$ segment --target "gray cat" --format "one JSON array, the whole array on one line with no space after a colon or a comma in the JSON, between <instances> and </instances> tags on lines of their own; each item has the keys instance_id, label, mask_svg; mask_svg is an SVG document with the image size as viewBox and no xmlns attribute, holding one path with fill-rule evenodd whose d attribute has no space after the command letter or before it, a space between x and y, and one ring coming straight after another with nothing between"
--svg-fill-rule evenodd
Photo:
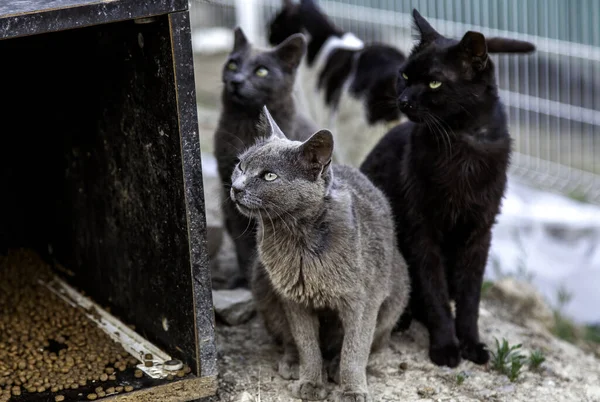
<instances>
[{"instance_id":1,"label":"gray cat","mask_svg":"<svg viewBox=\"0 0 600 402\"><path fill-rule=\"evenodd\" d=\"M368 400L366 369L370 353L387 345L393 327L406 306L409 294L409 283L407 267L397 248L390 206L383 194L359 170L346 166L332 166L333 136L328 130L320 130L303 142L288 140L265 107L263 128L265 137L243 153L232 175L231 199L242 214L258 219L258 257L253 272L252 289L260 312L269 331L284 344L284 357L279 363L279 373L286 378L296 377L294 366L300 362L299 379L290 388L295 398L318 400L328 397L322 379L323 349L341 346L339 373L342 390L341 400L347 402Z\"/></svg>"},{"instance_id":2,"label":"gray cat","mask_svg":"<svg viewBox=\"0 0 600 402\"><path fill-rule=\"evenodd\" d=\"M257 127L264 104L276 111L273 116L277 123L289 133L290 138L304 140L317 130L312 123L296 112L295 105L292 94L297 69L306 50L306 40L302 34L293 35L274 49L268 50L254 48L249 42L240 28L236 28L234 34L234 46L224 66L222 77L224 85L222 93L222 110L218 127L215 134L215 153L220 178L223 185L223 210L225 226L235 243L240 275L231 281L229 287L247 286L249 278L248 270L256 253L256 246L254 222L238 212L229 198L230 180L239 152L253 144L259 135Z\"/></svg>"}]
</instances>

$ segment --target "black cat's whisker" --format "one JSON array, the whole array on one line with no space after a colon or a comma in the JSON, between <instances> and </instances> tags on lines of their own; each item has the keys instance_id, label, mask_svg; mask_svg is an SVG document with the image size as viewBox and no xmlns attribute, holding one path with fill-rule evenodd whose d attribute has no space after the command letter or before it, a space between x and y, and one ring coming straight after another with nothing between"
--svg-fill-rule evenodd
<instances>
[{"instance_id":1,"label":"black cat's whisker","mask_svg":"<svg viewBox=\"0 0 600 402\"><path fill-rule=\"evenodd\" d=\"M424 117L424 122L430 131L435 131L433 128L428 116L426 114ZM435 138L438 149L440 149L440 145L438 136L436 135L433 137Z\"/></svg>"},{"instance_id":2,"label":"black cat's whisker","mask_svg":"<svg viewBox=\"0 0 600 402\"><path fill-rule=\"evenodd\" d=\"M443 131L444 135L448 142L449 150L448 148L449 154L452 154L452 140L450 135L444 126L444 125L449 129L452 134L452 137L455 137L455 134L451 127L445 123L442 119L432 113L430 113L431 116L435 122L437 127L439 127L441 131Z\"/></svg>"},{"instance_id":3,"label":"black cat's whisker","mask_svg":"<svg viewBox=\"0 0 600 402\"><path fill-rule=\"evenodd\" d=\"M447 155L451 146L449 138L447 138L447 133L445 133L436 118L432 113L428 112L426 115L429 120L431 129L434 133L439 135L442 139L444 151ZM437 135L435 135L437 142ZM448 144L448 147L445 145ZM438 146L439 148L439 141Z\"/></svg>"}]
</instances>

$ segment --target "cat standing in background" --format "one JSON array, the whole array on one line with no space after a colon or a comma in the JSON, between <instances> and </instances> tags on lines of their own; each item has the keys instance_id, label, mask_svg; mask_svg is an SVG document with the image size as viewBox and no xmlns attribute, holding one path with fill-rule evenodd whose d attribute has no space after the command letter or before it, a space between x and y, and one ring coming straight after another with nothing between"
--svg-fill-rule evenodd
<instances>
[{"instance_id":1,"label":"cat standing in background","mask_svg":"<svg viewBox=\"0 0 600 402\"><path fill-rule=\"evenodd\" d=\"M327 397L322 377L323 350L341 346L339 368L343 402L364 402L368 400L366 368L371 350L377 350L387 345L393 327L406 306L410 287L406 265L397 248L390 207L386 198L355 168L332 165L333 137L329 130L321 130L303 142L288 140L265 108L263 133L266 138L242 153L232 176L231 198L239 211L250 218L258 218L257 240L259 257L253 270L252 290L259 310L269 331L284 344L284 356L279 365L279 373L286 378L300 378L291 387L293 397L318 401ZM300 362L299 375L294 368Z\"/></svg>"},{"instance_id":2,"label":"cat standing in background","mask_svg":"<svg viewBox=\"0 0 600 402\"><path fill-rule=\"evenodd\" d=\"M222 77L224 85L222 93L222 110L218 126L214 136L215 152L219 174L223 188L223 211L226 229L234 241L239 269L239 275L230 282L229 287L247 286L249 278L249 270L256 253L255 222L247 217L240 214L229 197L231 175L237 162L237 157L241 151L253 144L261 134L257 128L263 106L266 105L274 110L273 117L292 139L304 140L317 130L312 122L297 113L292 94L297 69L306 50L306 40L302 34L292 35L275 48L270 50L258 49L251 45L240 28L235 28L234 46L224 66Z\"/></svg>"},{"instance_id":3,"label":"cat standing in background","mask_svg":"<svg viewBox=\"0 0 600 402\"><path fill-rule=\"evenodd\" d=\"M397 87L399 109L412 121L397 126L385 135L362 164L361 169L389 198L393 210L400 249L408 262L412 287L409 312L428 327L430 337L429 356L435 364L456 367L463 358L484 365L489 359L489 352L479 338L478 317L481 287L491 240L491 232L506 186L511 144L504 107L498 96L494 67L488 48L509 49L520 42L497 38L487 41L480 32L467 32L460 41L444 37L434 30L415 9L412 14L421 38L399 72ZM451 316L450 299L456 301L456 317ZM410 315L405 315L400 325L406 327L410 322Z\"/></svg>"}]
</instances>

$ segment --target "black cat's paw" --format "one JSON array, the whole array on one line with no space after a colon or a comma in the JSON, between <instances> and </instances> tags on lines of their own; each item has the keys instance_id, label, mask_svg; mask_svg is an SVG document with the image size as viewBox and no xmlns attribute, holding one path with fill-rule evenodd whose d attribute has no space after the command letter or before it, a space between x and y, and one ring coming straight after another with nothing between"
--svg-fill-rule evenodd
<instances>
[{"instance_id":1,"label":"black cat's paw","mask_svg":"<svg viewBox=\"0 0 600 402\"><path fill-rule=\"evenodd\" d=\"M489 350L488 352L487 347L484 343L478 342L461 342L461 356L465 359L481 365L485 364L489 361L490 357Z\"/></svg>"},{"instance_id":2,"label":"black cat's paw","mask_svg":"<svg viewBox=\"0 0 600 402\"><path fill-rule=\"evenodd\" d=\"M433 363L439 366L447 366L453 368L458 366L461 360L460 351L459 347L457 343L447 343L449 344L437 345L431 345L429 351L429 357Z\"/></svg>"},{"instance_id":3,"label":"black cat's paw","mask_svg":"<svg viewBox=\"0 0 600 402\"><path fill-rule=\"evenodd\" d=\"M413 318L412 314L409 310L408 307L395 325L392 332L403 332L409 329L411 325Z\"/></svg>"},{"instance_id":4,"label":"black cat's paw","mask_svg":"<svg viewBox=\"0 0 600 402\"><path fill-rule=\"evenodd\" d=\"M316 383L308 381L295 381L294 383L290 384L289 388L293 397L300 399L305 400L324 400L328 394L327 390L322 383Z\"/></svg>"},{"instance_id":5,"label":"black cat's paw","mask_svg":"<svg viewBox=\"0 0 600 402\"><path fill-rule=\"evenodd\" d=\"M283 379L288 380L299 380L299 366L298 362L291 362L286 360L282 358L277 365L277 372Z\"/></svg>"}]
</instances>

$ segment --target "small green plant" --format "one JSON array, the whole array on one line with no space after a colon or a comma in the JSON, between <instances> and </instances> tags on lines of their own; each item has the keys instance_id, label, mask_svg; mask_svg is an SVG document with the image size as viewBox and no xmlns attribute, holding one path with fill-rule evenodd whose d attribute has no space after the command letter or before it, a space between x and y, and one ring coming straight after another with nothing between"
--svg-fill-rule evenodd
<instances>
[{"instance_id":1,"label":"small green plant","mask_svg":"<svg viewBox=\"0 0 600 402\"><path fill-rule=\"evenodd\" d=\"M530 355L528 361L528 365L530 370L534 371L538 371L541 369L541 365L545 362L546 358L541 350L533 350Z\"/></svg>"},{"instance_id":2,"label":"small green plant","mask_svg":"<svg viewBox=\"0 0 600 402\"><path fill-rule=\"evenodd\" d=\"M600 324L595 324L593 325L587 325L585 328L585 334L584 336L585 340L593 343L600 344Z\"/></svg>"},{"instance_id":3,"label":"small green plant","mask_svg":"<svg viewBox=\"0 0 600 402\"><path fill-rule=\"evenodd\" d=\"M521 370L525 363L525 357L521 355L516 354L511 356L510 365L507 375L511 382L515 382L520 374L521 374Z\"/></svg>"},{"instance_id":4,"label":"small green plant","mask_svg":"<svg viewBox=\"0 0 600 402\"><path fill-rule=\"evenodd\" d=\"M462 372L461 372L456 375L456 383L458 386L462 385L467 377L466 373Z\"/></svg>"},{"instance_id":5,"label":"small green plant","mask_svg":"<svg viewBox=\"0 0 600 402\"><path fill-rule=\"evenodd\" d=\"M495 339L496 346L496 350L491 352L492 357L491 361L492 365L492 369L502 374L507 375L510 381L512 382L516 381L526 360L525 356L524 356L519 353L522 346L521 344L514 345L510 345L507 340L503 338L502 343Z\"/></svg>"},{"instance_id":6,"label":"small green plant","mask_svg":"<svg viewBox=\"0 0 600 402\"><path fill-rule=\"evenodd\" d=\"M579 337L579 331L575 323L564 315L563 313L565 306L569 304L573 295L564 286L560 286L557 290L557 304L554 310L554 327L552 331L557 337L571 343L575 343Z\"/></svg>"},{"instance_id":7,"label":"small green plant","mask_svg":"<svg viewBox=\"0 0 600 402\"><path fill-rule=\"evenodd\" d=\"M481 295L481 297L486 297L490 289L493 287L494 283L494 282L488 280L484 280L482 284Z\"/></svg>"}]
</instances>

